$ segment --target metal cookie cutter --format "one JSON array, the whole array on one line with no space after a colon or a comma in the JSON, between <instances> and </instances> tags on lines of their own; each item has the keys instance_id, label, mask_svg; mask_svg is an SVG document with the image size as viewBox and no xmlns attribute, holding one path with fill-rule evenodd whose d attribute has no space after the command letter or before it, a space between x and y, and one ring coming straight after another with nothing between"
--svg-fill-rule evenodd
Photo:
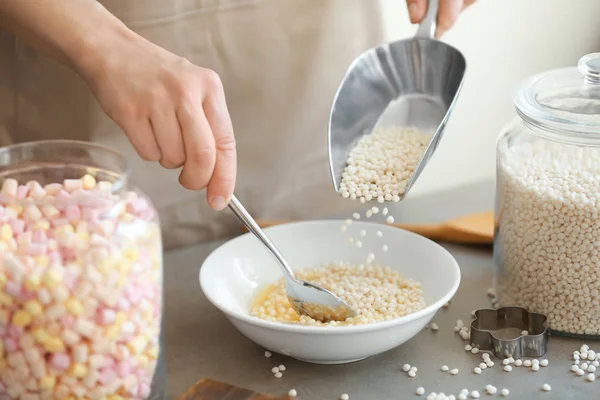
<instances>
[{"instance_id":1,"label":"metal cookie cutter","mask_svg":"<svg viewBox=\"0 0 600 400\"><path fill-rule=\"evenodd\" d=\"M526 357L541 357L547 352L548 333L546 327L547 317L542 314L529 312L525 309L518 307L504 307L497 309L480 309L475 312L475 319L471 322L470 337L471 345L482 350L491 351L494 356L500 359L511 357L515 359Z\"/></svg>"}]
</instances>

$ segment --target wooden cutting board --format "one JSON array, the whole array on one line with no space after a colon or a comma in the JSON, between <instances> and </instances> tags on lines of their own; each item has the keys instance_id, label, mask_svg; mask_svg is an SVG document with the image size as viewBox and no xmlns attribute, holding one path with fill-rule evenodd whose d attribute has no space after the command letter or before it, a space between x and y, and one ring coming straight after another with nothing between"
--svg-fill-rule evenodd
<instances>
[{"instance_id":1,"label":"wooden cutting board","mask_svg":"<svg viewBox=\"0 0 600 400\"><path fill-rule=\"evenodd\" d=\"M433 240L453 243L483 245L491 245L493 242L495 224L493 211L479 213L466 215L438 224L392 224L395 226L418 234ZM294 221L280 220L258 220L257 223L261 228L265 228ZM245 227L241 228L246 231Z\"/></svg>"},{"instance_id":2,"label":"wooden cutting board","mask_svg":"<svg viewBox=\"0 0 600 400\"><path fill-rule=\"evenodd\" d=\"M178 398L178 400L289 400L290 396L276 397L259 393L222 382L206 379L202 379L194 385Z\"/></svg>"}]
</instances>

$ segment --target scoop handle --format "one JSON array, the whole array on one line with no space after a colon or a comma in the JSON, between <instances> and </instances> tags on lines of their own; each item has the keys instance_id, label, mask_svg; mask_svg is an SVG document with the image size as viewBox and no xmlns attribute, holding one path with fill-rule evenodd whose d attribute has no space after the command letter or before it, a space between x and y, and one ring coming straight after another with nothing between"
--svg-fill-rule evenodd
<instances>
[{"instance_id":1,"label":"scoop handle","mask_svg":"<svg viewBox=\"0 0 600 400\"><path fill-rule=\"evenodd\" d=\"M436 30L439 5L439 0L428 0L428 4L426 14L424 18L421 22L417 31L414 37L420 38L433 39Z\"/></svg>"}]
</instances>

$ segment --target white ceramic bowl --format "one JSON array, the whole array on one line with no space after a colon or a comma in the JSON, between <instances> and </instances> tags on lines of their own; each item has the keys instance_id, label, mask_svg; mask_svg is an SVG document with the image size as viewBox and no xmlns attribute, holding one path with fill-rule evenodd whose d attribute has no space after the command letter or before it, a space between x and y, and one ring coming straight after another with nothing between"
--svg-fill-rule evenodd
<instances>
[{"instance_id":1,"label":"white ceramic bowl","mask_svg":"<svg viewBox=\"0 0 600 400\"><path fill-rule=\"evenodd\" d=\"M364 263L370 251L376 255L375 262L391 267L407 277L422 282L427 307L417 312L394 320L357 326L313 327L272 322L249 316L249 306L257 290L263 286L282 277L282 273L278 265L271 255L255 237L248 233L233 239L216 249L204 262L200 271L200 282L202 290L210 302L221 310L241 333L266 349L304 361L322 364L338 364L356 361L390 350L402 344L417 334L432 318L439 309L455 294L460 282L460 271L457 262L444 248L429 239L391 226L375 223L354 221L344 234L339 230L344 221L327 220L293 223L271 227L264 230L294 268L317 267L330 261L344 261L357 264ZM364 243L360 249L350 243L348 237L359 239ZM390 248L386 253L381 250L384 243ZM359 232L364 229L367 233L365 237L360 237ZM378 237L376 231L381 231L384 236Z\"/></svg>"}]
</instances>

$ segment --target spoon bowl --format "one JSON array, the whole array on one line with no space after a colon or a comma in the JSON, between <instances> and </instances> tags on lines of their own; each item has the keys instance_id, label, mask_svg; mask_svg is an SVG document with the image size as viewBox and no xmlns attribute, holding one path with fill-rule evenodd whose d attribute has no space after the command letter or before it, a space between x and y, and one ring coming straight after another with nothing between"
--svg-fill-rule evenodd
<instances>
[{"instance_id":1,"label":"spoon bowl","mask_svg":"<svg viewBox=\"0 0 600 400\"><path fill-rule=\"evenodd\" d=\"M290 303L296 312L301 315L305 315L322 322L335 321L343 321L350 317L356 316L356 312L344 301L331 292L317 285L296 278L294 272L280 252L263 231L235 196L232 196L229 206L232 211L241 221L247 228L251 232L260 240L265 247L277 260L286 280L286 293Z\"/></svg>"}]
</instances>

